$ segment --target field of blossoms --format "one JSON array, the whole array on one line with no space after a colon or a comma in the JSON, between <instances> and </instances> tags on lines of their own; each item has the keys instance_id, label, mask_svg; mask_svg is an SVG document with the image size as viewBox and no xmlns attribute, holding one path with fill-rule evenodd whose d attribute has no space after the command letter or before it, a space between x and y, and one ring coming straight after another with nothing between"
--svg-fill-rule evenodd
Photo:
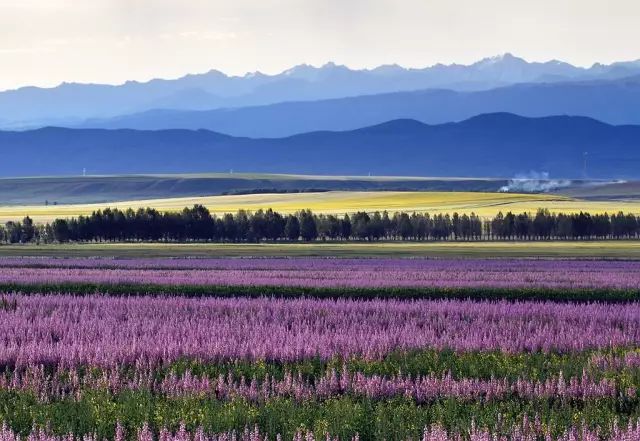
<instances>
[{"instance_id":1,"label":"field of blossoms","mask_svg":"<svg viewBox=\"0 0 640 441\"><path fill-rule=\"evenodd\" d=\"M327 258L279 259L112 259L0 258L0 441L137 440L141 441L376 440L473 441L626 441L640 438L640 262L592 260L335 259Z\"/></svg>"},{"instance_id":2,"label":"field of blossoms","mask_svg":"<svg viewBox=\"0 0 640 441\"><path fill-rule=\"evenodd\" d=\"M42 293L62 292L120 294L167 294L181 296L248 296L350 298L390 297L395 298L483 298L487 299L619 301L640 300L640 261L591 260L465 259L393 259L279 258L258 258L178 259L172 258L122 259L0 258L0 290Z\"/></svg>"},{"instance_id":3,"label":"field of blossoms","mask_svg":"<svg viewBox=\"0 0 640 441\"><path fill-rule=\"evenodd\" d=\"M276 258L246 259L93 259L6 258L0 260L0 281L21 283L80 283L84 282L110 284L135 283L165 285L229 285L306 287L315 288L341 288L346 287L365 288L414 287L467 288L489 287L498 288L590 288L637 289L640 285L640 261L519 260L463 259L341 259L319 258L281 259Z\"/></svg>"}]
</instances>

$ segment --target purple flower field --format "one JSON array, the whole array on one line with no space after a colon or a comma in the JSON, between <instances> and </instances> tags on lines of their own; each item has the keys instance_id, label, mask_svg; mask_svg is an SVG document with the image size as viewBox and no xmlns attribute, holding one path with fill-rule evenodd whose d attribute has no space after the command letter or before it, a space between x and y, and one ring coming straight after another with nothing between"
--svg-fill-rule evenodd
<instances>
[{"instance_id":1,"label":"purple flower field","mask_svg":"<svg viewBox=\"0 0 640 441\"><path fill-rule=\"evenodd\" d=\"M21 259L0 259L0 282L25 284L79 282L109 284L211 285L254 286L386 288L391 287L431 287L454 288L491 287L504 288L585 288L640 289L640 262L624 261L529 260L395 259L334 259L312 258L289 259L74 259L25 258Z\"/></svg>"},{"instance_id":2,"label":"purple flower field","mask_svg":"<svg viewBox=\"0 0 640 441\"><path fill-rule=\"evenodd\" d=\"M636 419L640 405L640 303L634 293L640 289L640 262L595 260L459 259L344 259L328 258L112 259L0 258L0 281L8 292L0 294L0 420L11 424L0 429L0 440L84 441L194 441L337 440L420 439L424 441L565 441L636 440L640 433ZM468 289L467 299L412 299L403 296L376 298L365 290L350 298L345 288L399 288L403 287ZM550 289L551 297L508 297L528 288ZM334 288L329 298L301 297L306 291L297 288ZM589 298L571 297L570 289L602 289ZM474 288L502 288L495 297L473 296ZM161 295L148 295L155 284L172 288ZM252 287L244 298L227 287ZM102 421L103 409L114 409Z\"/></svg>"},{"instance_id":3,"label":"purple flower field","mask_svg":"<svg viewBox=\"0 0 640 441\"><path fill-rule=\"evenodd\" d=\"M469 434L449 433L440 425L433 425L429 427L424 427L422 434L416 441L536 441L540 440L571 441L603 441L600 432L583 427L574 427L557 437L553 437L550 432L534 422L530 422L513 428L509 435L498 436L482 428L474 428ZM163 427L156 438L147 423L133 432L133 439L119 424L115 429L114 441L124 441L128 439L135 441L152 441L156 439L160 441L267 441L274 440L281 441L285 439L279 434L274 437L270 437L262 432L257 428L211 434L206 433L201 426L192 433L183 425L175 432ZM86 435L82 437L76 437L71 434L63 436L50 435L46 431L38 429L34 430L26 437L21 437L5 426L0 427L0 441L101 441L100 437L93 435ZM631 423L626 427L615 426L612 434L605 439L611 441L635 441L640 439L640 422ZM341 438L335 437L328 433L321 437L316 437L312 431L298 431L291 439L295 441L339 441ZM360 441L360 436L356 436L341 439L345 441ZM410 441L414 438L409 438L405 441Z\"/></svg>"},{"instance_id":4,"label":"purple flower field","mask_svg":"<svg viewBox=\"0 0 640 441\"><path fill-rule=\"evenodd\" d=\"M83 375L80 370L74 369L59 372L55 375L48 374L42 364L15 371L9 376L0 376L0 389L33 393L42 400L50 401L71 395L78 399L88 390L107 390L113 394L128 390L148 390L171 397L213 397L224 400L240 398L259 404L278 397L292 398L300 402L313 399L326 399L346 394L376 399L400 397L409 397L418 403L429 403L439 398L450 397L468 401L481 400L497 400L507 397L517 397L523 399L551 398L584 400L602 398L615 398L620 396L635 397L635 388L619 391L614 380L607 378L596 380L584 373L581 377L564 378L562 374L542 381L534 381L522 378L512 381L502 378L481 379L471 378L454 379L449 373L441 376L430 375L413 377L401 375L390 376L366 375L360 372L350 373L344 364L339 374L334 368L312 381L286 371L282 379L276 379L267 375L263 378L235 378L231 373L213 378L196 375L187 370L183 375L177 375L173 372L158 381L154 369L138 367L134 378L129 378L122 369L114 368L104 370L98 375Z\"/></svg>"},{"instance_id":5,"label":"purple flower field","mask_svg":"<svg viewBox=\"0 0 640 441\"><path fill-rule=\"evenodd\" d=\"M422 435L414 441L536 441L540 440L571 441L603 441L599 432L582 427L574 427L557 437L553 437L548 431L533 422L513 428L509 435L498 436L482 428L474 428L469 434L449 433L439 425L435 425L423 428ZM191 434L183 424L175 433L165 427L161 429L157 438L146 423L135 432L133 438L127 438L128 434L120 425L116 426L114 441L124 441L128 439L135 441L152 441L156 438L160 441L267 441L274 440L281 441L285 438L278 434L274 438L262 433L258 428L212 434L207 434L201 426ZM63 436L51 435L42 430L34 430L26 437L21 437L5 426L0 427L0 441L102 441L99 437L92 435L86 435L82 437L75 437L71 434ZM611 441L635 441L640 439L640 421L622 428L617 426L611 435L605 439ZM299 431L292 437L292 441L339 441L340 437L335 437L328 433L322 437L316 437L312 431ZM343 441L361 441L358 435L350 438L342 438ZM413 441L411 437L405 441Z\"/></svg>"},{"instance_id":6,"label":"purple flower field","mask_svg":"<svg viewBox=\"0 0 640 441\"><path fill-rule=\"evenodd\" d=\"M374 301L246 298L218 299L159 298L145 297L116 298L96 296L78 297L59 295L17 297L15 311L0 310L0 365L55 364L69 366L80 364L111 366L121 363L166 363L185 357L208 361L236 359L299 360L316 357L353 356L375 359L395 350L426 348L466 350L537 351L578 351L593 348L635 345L640 342L640 304L615 305L603 304L561 304L549 302L397 301Z\"/></svg>"}]
</instances>

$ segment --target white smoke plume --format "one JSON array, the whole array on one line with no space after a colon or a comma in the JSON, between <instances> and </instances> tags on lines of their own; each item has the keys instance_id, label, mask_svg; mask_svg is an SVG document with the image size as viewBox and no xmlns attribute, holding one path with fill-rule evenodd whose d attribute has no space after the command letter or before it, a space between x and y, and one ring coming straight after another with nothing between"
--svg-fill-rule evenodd
<instances>
[{"instance_id":1,"label":"white smoke plume","mask_svg":"<svg viewBox=\"0 0 640 441\"><path fill-rule=\"evenodd\" d=\"M510 180L507 185L500 188L499 192L547 192L572 185L572 181L568 180L549 179L549 172L538 172L532 171L528 173L516 175L516 177Z\"/></svg>"}]
</instances>

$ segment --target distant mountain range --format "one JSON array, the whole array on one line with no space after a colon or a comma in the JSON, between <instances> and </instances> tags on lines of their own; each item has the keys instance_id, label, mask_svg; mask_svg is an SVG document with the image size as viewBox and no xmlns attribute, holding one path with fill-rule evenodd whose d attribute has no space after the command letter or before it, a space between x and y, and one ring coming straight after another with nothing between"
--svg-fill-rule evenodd
<instances>
[{"instance_id":1,"label":"distant mountain range","mask_svg":"<svg viewBox=\"0 0 640 441\"><path fill-rule=\"evenodd\" d=\"M217 71L196 75L190 75L174 80L154 80L143 83L132 81L119 86L66 83L54 88L27 87L0 93L0 126L6 128L30 128L48 125L78 125L91 118L106 118L158 109L187 110L205 110L263 105L291 101L309 101L425 89L448 89L454 91L478 91L520 83L553 83L574 81L619 79L640 74L640 61L621 62L608 65L596 64L589 68L576 67L556 60L543 63L531 63L509 54L497 57L487 58L470 65L437 65L421 69L409 69L394 65L382 66L369 70L354 70L330 63L320 67L300 65L276 75L256 73L239 76L229 76Z\"/></svg>"},{"instance_id":2,"label":"distant mountain range","mask_svg":"<svg viewBox=\"0 0 640 441\"><path fill-rule=\"evenodd\" d=\"M494 177L511 177L518 173L531 171L546 172L553 178L579 178L585 175L584 152L587 152L586 175L591 178L640 178L640 126L612 126L589 118L560 116L537 118L526 118L503 112L474 117L461 122L432 125L405 119L350 131L338 132L322 131L275 139L257 139L229 136L205 130L184 130L180 129L156 131L46 128L21 132L0 132L0 149L3 153L0 165L0 176L79 175L85 167L90 174L183 173L236 171L341 175L368 175Z\"/></svg>"},{"instance_id":3,"label":"distant mountain range","mask_svg":"<svg viewBox=\"0 0 640 441\"><path fill-rule=\"evenodd\" d=\"M382 123L394 119L412 119L431 124L459 121L484 113L508 112L530 117L539 117L553 115L577 115L590 117L612 124L640 124L640 75L623 79L580 81L553 83L527 83L480 91L466 92L436 89L361 96L326 100L289 102L262 106L201 111L171 110L158 110L101 120L90 120L78 126L85 128L129 128L151 130L176 128L193 129L207 129L236 136L263 137L280 137L317 130L349 130Z\"/></svg>"}]
</instances>

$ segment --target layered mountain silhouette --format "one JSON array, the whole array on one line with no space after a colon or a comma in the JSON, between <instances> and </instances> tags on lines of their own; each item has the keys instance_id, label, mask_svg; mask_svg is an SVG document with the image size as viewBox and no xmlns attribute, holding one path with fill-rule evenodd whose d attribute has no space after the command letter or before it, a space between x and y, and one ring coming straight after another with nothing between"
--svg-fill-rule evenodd
<instances>
[{"instance_id":1,"label":"layered mountain silhouette","mask_svg":"<svg viewBox=\"0 0 640 441\"><path fill-rule=\"evenodd\" d=\"M520 84L483 91L465 92L449 90L429 90L392 93L316 101L302 101L233 109L222 109L202 111L159 110L102 120L90 120L79 126L90 128L130 128L150 130L175 128L196 129L207 129L237 136L264 137L279 137L318 130L348 130L376 124L395 119L412 119L431 124L459 121L484 113L508 112L530 117L540 117L550 115L573 115L586 116L613 124L640 124L640 75L633 77L614 80L601 80L554 83L534 83Z\"/></svg>"},{"instance_id":2,"label":"layered mountain silhouette","mask_svg":"<svg viewBox=\"0 0 640 441\"><path fill-rule=\"evenodd\" d=\"M253 172L346 175L397 175L430 176L510 177L519 172L543 171L556 178L630 178L640 178L640 126L612 126L589 118L560 116L537 118L527 118L506 113L495 113L474 117L458 123L431 125L408 119L402 119L360 129L342 132L320 131L282 138L262 139L229 136L210 131L177 129L157 131L47 128L21 132L0 132L0 149L3 153L0 176L78 175L85 167L90 174L121 174L223 172L229 170ZM586 169L583 161L586 151L588 159Z\"/></svg>"},{"instance_id":3,"label":"layered mountain silhouette","mask_svg":"<svg viewBox=\"0 0 640 441\"><path fill-rule=\"evenodd\" d=\"M214 70L204 74L190 75L174 80L154 80L143 83L132 81L118 86L66 83L54 88L27 87L0 93L0 123L3 127L23 128L47 125L77 125L90 118L107 118L155 109L196 110L263 105L291 101L308 101L424 89L449 89L455 91L477 91L519 83L551 83L580 80L617 79L640 74L640 62L622 62L609 65L596 64L589 68L580 68L556 60L543 63L531 63L509 54L497 57L487 58L470 65L437 65L422 69L408 69L393 64L368 70L355 70L331 63L318 67L300 65L276 75L256 73L239 76L229 76Z\"/></svg>"}]
</instances>

